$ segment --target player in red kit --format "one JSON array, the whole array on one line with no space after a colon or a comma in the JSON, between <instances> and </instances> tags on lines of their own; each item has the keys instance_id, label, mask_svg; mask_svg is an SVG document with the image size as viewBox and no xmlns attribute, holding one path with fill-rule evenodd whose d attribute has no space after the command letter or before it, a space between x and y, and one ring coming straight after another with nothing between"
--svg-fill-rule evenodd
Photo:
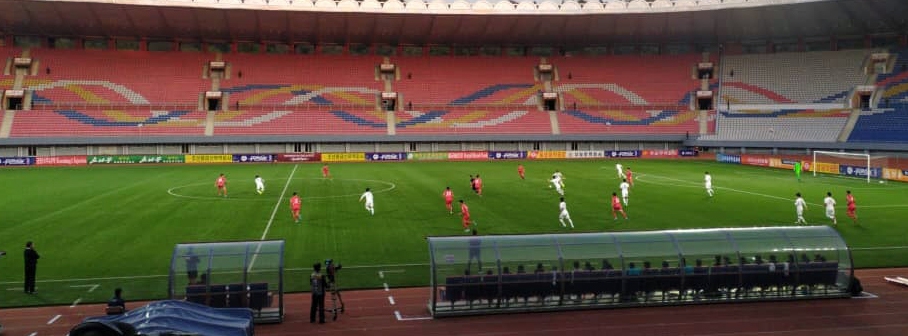
<instances>
[{"instance_id":1,"label":"player in red kit","mask_svg":"<svg viewBox=\"0 0 908 336\"><path fill-rule=\"evenodd\" d=\"M324 178L329 179L331 178L329 169L328 165L323 165L322 170L323 179Z\"/></svg>"},{"instance_id":2,"label":"player in red kit","mask_svg":"<svg viewBox=\"0 0 908 336\"><path fill-rule=\"evenodd\" d=\"M453 191L449 188L451 187L447 187L443 193L443 195L445 203L447 209L452 215L453 213L453 204L452 206L454 196Z\"/></svg>"},{"instance_id":3,"label":"player in red kit","mask_svg":"<svg viewBox=\"0 0 908 336\"><path fill-rule=\"evenodd\" d=\"M612 197L613 219L617 221L617 213L621 213L626 221L628 218L622 206L621 200L617 195L617 193L613 192Z\"/></svg>"},{"instance_id":4,"label":"player in red kit","mask_svg":"<svg viewBox=\"0 0 908 336\"><path fill-rule=\"evenodd\" d=\"M634 183L633 181L633 177L631 169L628 166L626 169L625 176L626 174L626 179L630 186L633 187Z\"/></svg>"},{"instance_id":5,"label":"player in red kit","mask_svg":"<svg viewBox=\"0 0 908 336\"><path fill-rule=\"evenodd\" d=\"M291 198L290 199L290 206L293 218L296 223L299 223L300 219L301 201L300 197L299 197L297 192L294 192Z\"/></svg>"},{"instance_id":6,"label":"player in red kit","mask_svg":"<svg viewBox=\"0 0 908 336\"><path fill-rule=\"evenodd\" d=\"M477 174L474 180L474 188L476 192L479 196L482 196L482 181L479 175Z\"/></svg>"},{"instance_id":7,"label":"player in red kit","mask_svg":"<svg viewBox=\"0 0 908 336\"><path fill-rule=\"evenodd\" d=\"M847 215L851 218L852 218L854 224L857 224L856 207L855 200L850 190L846 190L847 213Z\"/></svg>"},{"instance_id":8,"label":"player in red kit","mask_svg":"<svg viewBox=\"0 0 908 336\"><path fill-rule=\"evenodd\" d=\"M217 189L217 195L220 196L227 197L227 189L226 185L227 181L225 176L222 172L217 179L215 185Z\"/></svg>"},{"instance_id":9,"label":"player in red kit","mask_svg":"<svg viewBox=\"0 0 908 336\"><path fill-rule=\"evenodd\" d=\"M462 222L465 232L470 232L470 228L469 227L471 223L470 212L469 214L469 209L463 200L459 200L459 201L461 208Z\"/></svg>"},{"instance_id":10,"label":"player in red kit","mask_svg":"<svg viewBox=\"0 0 908 336\"><path fill-rule=\"evenodd\" d=\"M517 168L517 169L519 175L522 180L525 180L525 170L523 165L521 164L519 164Z\"/></svg>"}]
</instances>

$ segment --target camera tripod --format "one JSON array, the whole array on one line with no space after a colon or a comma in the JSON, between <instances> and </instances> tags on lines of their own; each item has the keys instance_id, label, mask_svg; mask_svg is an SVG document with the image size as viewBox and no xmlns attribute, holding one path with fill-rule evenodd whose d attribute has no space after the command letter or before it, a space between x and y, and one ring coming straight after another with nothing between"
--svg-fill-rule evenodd
<instances>
[{"instance_id":1,"label":"camera tripod","mask_svg":"<svg viewBox=\"0 0 908 336\"><path fill-rule=\"evenodd\" d=\"M344 313L345 307L340 291L337 287L336 282L328 282L328 291L330 292L331 298L332 306L329 310L332 315L332 320L337 320L338 316L338 313ZM338 308L338 301L341 304Z\"/></svg>"}]
</instances>

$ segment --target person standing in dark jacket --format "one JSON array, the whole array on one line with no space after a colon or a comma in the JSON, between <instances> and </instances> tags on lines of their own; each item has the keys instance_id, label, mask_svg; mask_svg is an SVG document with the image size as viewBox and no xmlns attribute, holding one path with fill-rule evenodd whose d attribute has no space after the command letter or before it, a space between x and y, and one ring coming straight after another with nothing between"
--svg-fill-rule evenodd
<instances>
[{"instance_id":1,"label":"person standing in dark jacket","mask_svg":"<svg viewBox=\"0 0 908 336\"><path fill-rule=\"evenodd\" d=\"M33 243L34 242L28 241L24 250L25 272L24 292L28 294L35 294L35 283L37 262L40 257L38 253L34 250Z\"/></svg>"},{"instance_id":2,"label":"person standing in dark jacket","mask_svg":"<svg viewBox=\"0 0 908 336\"><path fill-rule=\"evenodd\" d=\"M325 277L320 273L321 267L321 263L315 263L313 266L313 272L310 277L312 299L310 313L310 323L316 323L316 315L318 315L318 323L322 324L325 323L325 298L327 283Z\"/></svg>"}]
</instances>

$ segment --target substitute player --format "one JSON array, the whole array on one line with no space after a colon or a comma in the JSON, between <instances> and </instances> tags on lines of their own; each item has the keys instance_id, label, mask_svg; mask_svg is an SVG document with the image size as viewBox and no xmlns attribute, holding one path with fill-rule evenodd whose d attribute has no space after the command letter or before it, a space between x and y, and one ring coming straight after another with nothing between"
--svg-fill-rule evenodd
<instances>
[{"instance_id":1,"label":"substitute player","mask_svg":"<svg viewBox=\"0 0 908 336\"><path fill-rule=\"evenodd\" d=\"M630 168L628 166L625 171L626 181L627 182L628 182L630 187L633 187L634 184L633 179L633 174Z\"/></svg>"},{"instance_id":2,"label":"substitute player","mask_svg":"<svg viewBox=\"0 0 908 336\"><path fill-rule=\"evenodd\" d=\"M710 197L713 197L714 193L714 191L712 187L712 178L709 172L705 172L704 178L705 186L707 192Z\"/></svg>"},{"instance_id":3,"label":"substitute player","mask_svg":"<svg viewBox=\"0 0 908 336\"><path fill-rule=\"evenodd\" d=\"M613 192L612 196L613 220L617 220L617 213L621 213L623 216L625 220L629 219L622 207L621 202L616 193Z\"/></svg>"},{"instance_id":4,"label":"substitute player","mask_svg":"<svg viewBox=\"0 0 908 336\"><path fill-rule=\"evenodd\" d=\"M299 223L300 221L301 199L297 192L293 192L292 196L289 202L293 220L294 219L295 223Z\"/></svg>"},{"instance_id":5,"label":"substitute player","mask_svg":"<svg viewBox=\"0 0 908 336\"><path fill-rule=\"evenodd\" d=\"M217 195L220 196L227 197L227 185L226 187L227 181L225 176L222 172L217 179L215 185L217 189Z\"/></svg>"},{"instance_id":6,"label":"substitute player","mask_svg":"<svg viewBox=\"0 0 908 336\"><path fill-rule=\"evenodd\" d=\"M517 170L519 177L523 180L525 180L525 170L523 165L521 164L519 164L517 168Z\"/></svg>"},{"instance_id":7,"label":"substitute player","mask_svg":"<svg viewBox=\"0 0 908 336\"><path fill-rule=\"evenodd\" d=\"M265 190L264 180L259 176L261 175L256 175L254 180L256 187L256 191L260 196Z\"/></svg>"},{"instance_id":8,"label":"substitute player","mask_svg":"<svg viewBox=\"0 0 908 336\"><path fill-rule=\"evenodd\" d=\"M560 195L564 196L563 188L561 183L561 179L556 175L553 175L551 181L550 179L551 186L550 184L550 188L554 186L554 187L559 194Z\"/></svg>"},{"instance_id":9,"label":"substitute player","mask_svg":"<svg viewBox=\"0 0 908 336\"><path fill-rule=\"evenodd\" d=\"M331 179L330 170L329 171L329 167L327 164L322 166L322 174L324 179Z\"/></svg>"},{"instance_id":10,"label":"substitute player","mask_svg":"<svg viewBox=\"0 0 908 336\"><path fill-rule=\"evenodd\" d=\"M474 192L475 194L476 190L475 180L476 178L472 175L470 175L470 184L471 188Z\"/></svg>"},{"instance_id":11,"label":"substitute player","mask_svg":"<svg viewBox=\"0 0 908 336\"><path fill-rule=\"evenodd\" d=\"M847 215L848 217L852 218L854 224L857 224L856 207L855 200L850 190L846 190Z\"/></svg>"},{"instance_id":12,"label":"substitute player","mask_svg":"<svg viewBox=\"0 0 908 336\"><path fill-rule=\"evenodd\" d=\"M629 184L627 179L626 179L621 183L620 183L619 187L621 191L623 201L625 206L629 205L628 204L628 200L630 184Z\"/></svg>"},{"instance_id":13,"label":"substitute player","mask_svg":"<svg viewBox=\"0 0 908 336\"><path fill-rule=\"evenodd\" d=\"M461 209L462 223L464 230L464 232L470 232L471 219L468 206L466 205L462 199L459 201Z\"/></svg>"},{"instance_id":14,"label":"substitute player","mask_svg":"<svg viewBox=\"0 0 908 336\"><path fill-rule=\"evenodd\" d=\"M832 220L833 225L837 225L837 221L835 215L835 209L836 201L832 196L831 192L827 192L827 196L824 198L824 202L826 209L826 216Z\"/></svg>"},{"instance_id":15,"label":"substitute player","mask_svg":"<svg viewBox=\"0 0 908 336\"><path fill-rule=\"evenodd\" d=\"M806 201L802 197L800 192L796 193L796 198L795 202L797 217L795 224L807 224L806 220L804 219L803 214L807 207Z\"/></svg>"},{"instance_id":16,"label":"substitute player","mask_svg":"<svg viewBox=\"0 0 908 336\"><path fill-rule=\"evenodd\" d=\"M374 198L373 194L370 190L370 188L366 188L364 193L360 197L359 201L361 201L365 200L365 209L370 212L371 215L374 215Z\"/></svg>"},{"instance_id":17,"label":"substitute player","mask_svg":"<svg viewBox=\"0 0 908 336\"><path fill-rule=\"evenodd\" d=\"M477 195L482 196L482 185L483 187L482 180L479 174L477 174L473 182L474 189Z\"/></svg>"},{"instance_id":18,"label":"substitute player","mask_svg":"<svg viewBox=\"0 0 908 336\"><path fill-rule=\"evenodd\" d=\"M444 191L442 196L443 196L447 210L449 210L450 214L453 214L453 205L452 205L454 197L453 192L448 186Z\"/></svg>"},{"instance_id":19,"label":"substitute player","mask_svg":"<svg viewBox=\"0 0 908 336\"><path fill-rule=\"evenodd\" d=\"M624 179L627 177L624 175L624 171L622 166L620 163L616 163L616 167L617 173L619 178Z\"/></svg>"},{"instance_id":20,"label":"substitute player","mask_svg":"<svg viewBox=\"0 0 908 336\"><path fill-rule=\"evenodd\" d=\"M570 217L564 197L560 198L559 208L560 212L559 216L559 220L563 227L566 227L565 220L567 220L570 225L571 228L574 228L574 225Z\"/></svg>"}]
</instances>

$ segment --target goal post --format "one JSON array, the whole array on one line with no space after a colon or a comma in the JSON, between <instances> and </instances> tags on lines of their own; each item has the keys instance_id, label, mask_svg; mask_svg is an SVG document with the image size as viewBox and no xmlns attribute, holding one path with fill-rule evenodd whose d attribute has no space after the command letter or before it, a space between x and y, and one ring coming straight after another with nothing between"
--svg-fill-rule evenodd
<instances>
[{"instance_id":1,"label":"goal post","mask_svg":"<svg viewBox=\"0 0 908 336\"><path fill-rule=\"evenodd\" d=\"M873 178L881 178L881 173L887 159L885 156L874 156L864 153L855 153L824 151L813 151L813 159L810 169L815 177L819 173L834 174L862 178L870 183Z\"/></svg>"}]
</instances>

